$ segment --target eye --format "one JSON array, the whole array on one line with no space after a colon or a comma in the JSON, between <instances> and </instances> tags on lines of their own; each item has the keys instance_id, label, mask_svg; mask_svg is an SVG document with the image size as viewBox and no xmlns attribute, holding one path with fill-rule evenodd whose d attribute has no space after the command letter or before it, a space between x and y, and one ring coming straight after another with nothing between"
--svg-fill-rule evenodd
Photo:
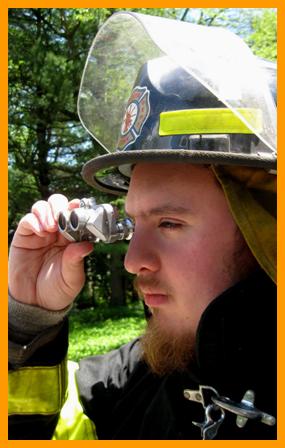
<instances>
[{"instance_id":1,"label":"eye","mask_svg":"<svg viewBox=\"0 0 285 448\"><path fill-rule=\"evenodd\" d=\"M182 227L182 224L177 222L166 220L160 222L159 227L162 228L172 230L178 229Z\"/></svg>"}]
</instances>

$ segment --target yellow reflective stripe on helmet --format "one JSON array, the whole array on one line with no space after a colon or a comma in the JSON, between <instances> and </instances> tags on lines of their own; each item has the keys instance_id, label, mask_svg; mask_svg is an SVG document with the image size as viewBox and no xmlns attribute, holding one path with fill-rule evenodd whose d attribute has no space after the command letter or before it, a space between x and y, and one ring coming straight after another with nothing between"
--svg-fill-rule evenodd
<instances>
[{"instance_id":1,"label":"yellow reflective stripe on helmet","mask_svg":"<svg viewBox=\"0 0 285 448\"><path fill-rule=\"evenodd\" d=\"M45 415L54 414L60 411L65 398L66 376L66 361L57 366L31 367L23 367L9 373L9 403L8 410L10 416L14 414L21 415L38 414Z\"/></svg>"},{"instance_id":2,"label":"yellow reflective stripe on helmet","mask_svg":"<svg viewBox=\"0 0 285 448\"><path fill-rule=\"evenodd\" d=\"M52 440L92 440L97 439L96 430L94 422L85 415L79 399L76 380L75 373L78 368L78 364L68 360L68 394L64 405L61 411L58 423Z\"/></svg>"},{"instance_id":3,"label":"yellow reflective stripe on helmet","mask_svg":"<svg viewBox=\"0 0 285 448\"><path fill-rule=\"evenodd\" d=\"M162 136L184 134L212 134L229 133L252 134L252 132L229 108L210 108L208 109L195 109L172 111L162 112L160 115L159 135ZM260 109L248 108L238 108L237 110L244 118L248 122L252 124L253 128L257 131L262 131L262 117Z\"/></svg>"}]
</instances>

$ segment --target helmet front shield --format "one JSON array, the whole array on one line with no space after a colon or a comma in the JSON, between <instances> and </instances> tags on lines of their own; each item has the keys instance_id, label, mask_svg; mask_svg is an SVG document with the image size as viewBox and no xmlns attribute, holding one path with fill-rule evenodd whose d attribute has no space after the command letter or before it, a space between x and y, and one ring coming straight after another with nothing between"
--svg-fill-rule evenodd
<instances>
[{"instance_id":1,"label":"helmet front shield","mask_svg":"<svg viewBox=\"0 0 285 448\"><path fill-rule=\"evenodd\" d=\"M265 165L272 168L276 163L276 107L264 71L245 43L238 37L225 29L195 25L175 20L133 13L123 12L112 15L98 32L89 52L82 79L78 102L79 116L85 128L113 157L96 162L92 161L84 169L83 174L88 183L94 184L92 171L110 166L109 161L114 166L135 163L137 155L146 160L169 155L178 149L185 159L188 154L193 163L209 162L241 164L261 167L264 160ZM189 106L189 99L178 93L179 82L165 83L160 74L164 69L164 63L175 81L177 75L188 79L187 83L198 84L203 97L208 96L214 104L212 108L196 101ZM245 152L243 142L251 135L261 142L248 145ZM174 98L179 97L180 103L166 102L170 94ZM186 147L181 144L184 135L189 136ZM142 155L138 152L146 149L149 155ZM181 92L187 90L182 82ZM205 152L209 158L203 159ZM162 107L157 110L156 103ZM203 120L199 119L202 113Z\"/></svg>"}]
</instances>

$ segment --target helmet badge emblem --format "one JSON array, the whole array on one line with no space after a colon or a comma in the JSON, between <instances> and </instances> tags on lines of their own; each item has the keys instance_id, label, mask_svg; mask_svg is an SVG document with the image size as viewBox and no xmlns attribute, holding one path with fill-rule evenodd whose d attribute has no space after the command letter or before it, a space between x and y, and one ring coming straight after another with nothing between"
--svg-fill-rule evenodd
<instances>
[{"instance_id":1,"label":"helmet badge emblem","mask_svg":"<svg viewBox=\"0 0 285 448\"><path fill-rule=\"evenodd\" d=\"M127 148L130 144L134 143L141 133L144 124L148 117L150 112L149 95L149 91L146 87L142 87L136 86L133 91L127 105L126 110L121 128L121 132L118 143L117 149L121 151Z\"/></svg>"}]
</instances>

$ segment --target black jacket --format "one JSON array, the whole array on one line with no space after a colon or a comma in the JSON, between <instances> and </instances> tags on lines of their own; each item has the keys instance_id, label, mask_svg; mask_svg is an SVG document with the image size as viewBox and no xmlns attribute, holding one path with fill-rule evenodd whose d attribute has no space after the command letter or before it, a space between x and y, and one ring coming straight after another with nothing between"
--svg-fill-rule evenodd
<instances>
[{"instance_id":1,"label":"black jacket","mask_svg":"<svg viewBox=\"0 0 285 448\"><path fill-rule=\"evenodd\" d=\"M256 396L255 407L276 417L276 286L263 272L259 271L246 280L239 283L222 294L209 305L203 314L197 332L196 359L189 368L189 373L181 374L176 373L160 378L151 373L145 363L141 360L139 339L105 355L90 357L82 360L77 375L79 393L84 412L95 422L98 439L151 439L156 440L201 439L201 430L191 422L202 422L205 418L204 409L200 403L190 401L184 398L183 389L199 389L200 385L210 386L217 390L219 394L239 403L247 390L253 390ZM236 424L236 414L226 411L225 418L215 438L225 440L276 439L276 426L269 426L259 421L249 420L243 428L238 428ZM13 416L10 422L10 438L14 439L51 438L56 422L56 417L48 420L41 417L21 417ZM28 365L36 365L44 361L46 365L64 355L67 333L64 328L55 339L42 348L27 361ZM58 347L56 355L54 347ZM45 436L37 437L38 433Z\"/></svg>"},{"instance_id":2,"label":"black jacket","mask_svg":"<svg viewBox=\"0 0 285 448\"><path fill-rule=\"evenodd\" d=\"M201 430L192 424L192 420L200 422L204 420L204 411L202 405L185 399L183 393L184 389L198 389L200 384L214 387L218 393L240 403L245 392L250 389L256 393L255 405L261 410L276 417L276 287L263 272L259 273L231 288L213 301L205 311L201 319L197 335L196 361L187 374L174 374L161 378L152 374L144 362L140 361L139 340L135 341L106 355L87 358L80 363L78 381L81 399L87 414L95 422L99 438L104 439L201 439ZM226 412L225 420L219 429L216 439L276 439L276 426L268 426L260 422L251 420L241 429L236 426L236 415Z\"/></svg>"}]
</instances>

